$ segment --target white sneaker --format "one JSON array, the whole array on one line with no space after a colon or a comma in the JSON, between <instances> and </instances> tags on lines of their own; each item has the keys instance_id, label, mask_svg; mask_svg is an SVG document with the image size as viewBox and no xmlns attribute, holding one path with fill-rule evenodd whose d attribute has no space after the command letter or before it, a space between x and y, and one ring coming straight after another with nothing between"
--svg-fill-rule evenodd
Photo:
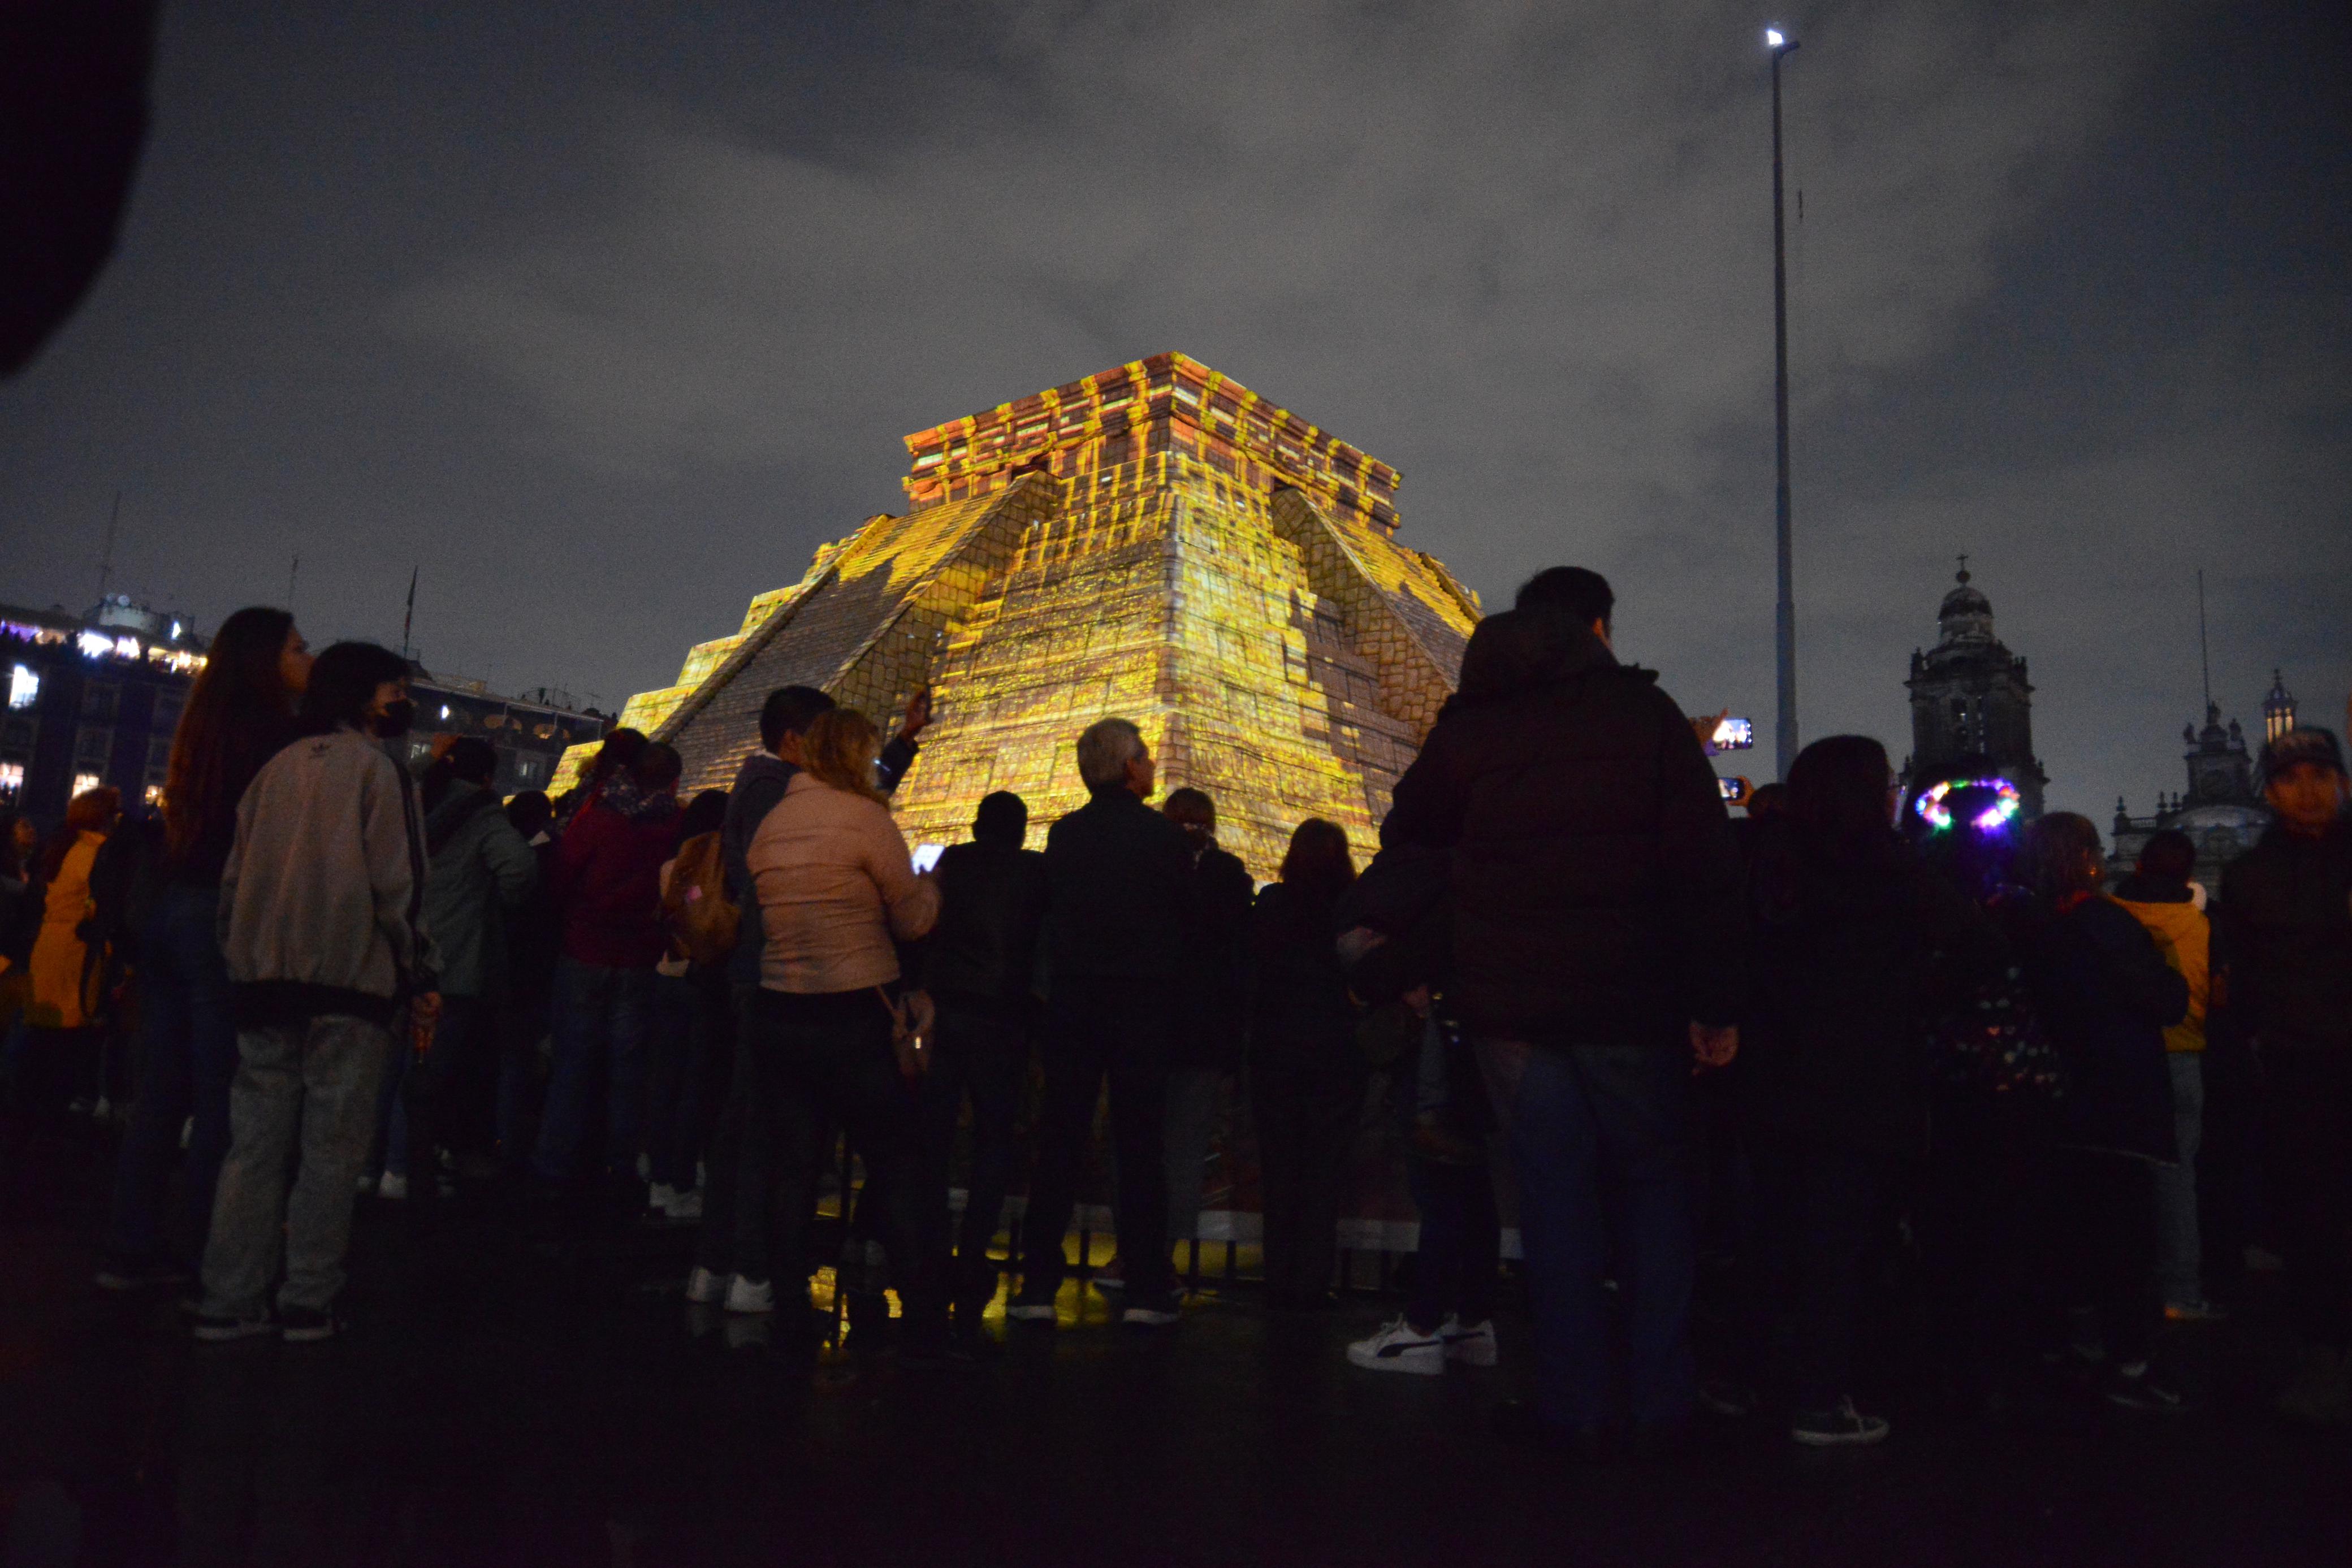
<instances>
[{"instance_id":1,"label":"white sneaker","mask_svg":"<svg viewBox=\"0 0 2352 1568\"><path fill-rule=\"evenodd\" d=\"M1438 1331L1439 1338L1444 1342L1445 1359L1475 1367L1491 1367L1498 1364L1497 1347L1492 1322L1488 1319L1474 1325L1462 1325L1456 1316L1449 1315Z\"/></svg>"},{"instance_id":2,"label":"white sneaker","mask_svg":"<svg viewBox=\"0 0 2352 1568\"><path fill-rule=\"evenodd\" d=\"M685 1298L688 1302L707 1305L719 1302L728 1293L729 1278L697 1265L691 1270L685 1289Z\"/></svg>"},{"instance_id":3,"label":"white sneaker","mask_svg":"<svg viewBox=\"0 0 2352 1568\"><path fill-rule=\"evenodd\" d=\"M1384 1325L1378 1333L1349 1344L1347 1356L1352 1364L1370 1370L1409 1373L1424 1375L1443 1375L1447 1354L1446 1341L1438 1333L1423 1334L1412 1329L1402 1316Z\"/></svg>"},{"instance_id":4,"label":"white sneaker","mask_svg":"<svg viewBox=\"0 0 2352 1568\"><path fill-rule=\"evenodd\" d=\"M737 1275L728 1285L724 1303L725 1310L730 1313L751 1314L763 1314L774 1312L774 1295L772 1283L769 1281L754 1281Z\"/></svg>"},{"instance_id":5,"label":"white sneaker","mask_svg":"<svg viewBox=\"0 0 2352 1568\"><path fill-rule=\"evenodd\" d=\"M648 1207L667 1212L670 1204L677 1196L675 1189L668 1185L656 1183L650 1185L647 1197Z\"/></svg>"},{"instance_id":6,"label":"white sneaker","mask_svg":"<svg viewBox=\"0 0 2352 1568\"><path fill-rule=\"evenodd\" d=\"M670 1220L680 1222L699 1221L703 1214L703 1195L699 1189L674 1190L664 1210Z\"/></svg>"},{"instance_id":7,"label":"white sneaker","mask_svg":"<svg viewBox=\"0 0 2352 1568\"><path fill-rule=\"evenodd\" d=\"M383 1175L377 1187L377 1196L386 1200L404 1200L408 1197L409 1184L407 1176L387 1171Z\"/></svg>"}]
</instances>

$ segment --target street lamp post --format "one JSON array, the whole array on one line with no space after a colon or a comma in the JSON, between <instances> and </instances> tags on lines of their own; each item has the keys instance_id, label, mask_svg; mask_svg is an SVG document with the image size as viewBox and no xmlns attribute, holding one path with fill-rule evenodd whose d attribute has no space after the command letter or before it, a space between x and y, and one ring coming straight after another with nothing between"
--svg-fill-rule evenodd
<instances>
[{"instance_id":1,"label":"street lamp post","mask_svg":"<svg viewBox=\"0 0 2352 1568\"><path fill-rule=\"evenodd\" d=\"M1777 551L1778 592L1776 623L1777 697L1776 760L1779 778L1785 780L1799 747L1796 688L1795 632L1790 507L1787 321L1780 75L1781 60L1800 45L1775 27L1764 34L1770 57L1772 127L1772 178L1774 256Z\"/></svg>"}]
</instances>

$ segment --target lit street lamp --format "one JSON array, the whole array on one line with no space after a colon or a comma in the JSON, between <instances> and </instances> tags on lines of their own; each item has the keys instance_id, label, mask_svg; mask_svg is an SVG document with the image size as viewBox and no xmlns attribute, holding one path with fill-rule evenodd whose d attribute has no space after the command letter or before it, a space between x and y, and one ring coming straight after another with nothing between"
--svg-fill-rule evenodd
<instances>
[{"instance_id":1,"label":"lit street lamp","mask_svg":"<svg viewBox=\"0 0 2352 1568\"><path fill-rule=\"evenodd\" d=\"M1776 753L1777 777L1785 780L1800 746L1797 710L1790 469L1787 311L1781 136L1780 61L1800 46L1777 28L1768 28L1764 35L1770 58L1772 123L1772 170L1775 321L1778 598L1776 625L1777 697Z\"/></svg>"}]
</instances>

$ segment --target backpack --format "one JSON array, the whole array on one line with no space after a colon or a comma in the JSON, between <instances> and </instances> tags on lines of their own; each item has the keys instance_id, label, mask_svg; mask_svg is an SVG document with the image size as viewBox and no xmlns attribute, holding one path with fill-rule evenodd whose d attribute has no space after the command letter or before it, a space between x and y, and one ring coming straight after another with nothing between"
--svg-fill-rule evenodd
<instances>
[{"instance_id":1,"label":"backpack","mask_svg":"<svg viewBox=\"0 0 2352 1568\"><path fill-rule=\"evenodd\" d=\"M1980 986L1931 1023L1927 1059L1933 1081L1946 1088L1979 1093L2057 1100L2065 1093L2066 1075L2063 1060L2033 1010L2021 972L2013 967Z\"/></svg>"},{"instance_id":2,"label":"backpack","mask_svg":"<svg viewBox=\"0 0 2352 1568\"><path fill-rule=\"evenodd\" d=\"M697 966L709 967L725 963L735 948L741 912L726 895L720 833L715 830L686 840L680 846L662 901L662 915L671 957L686 957Z\"/></svg>"}]
</instances>

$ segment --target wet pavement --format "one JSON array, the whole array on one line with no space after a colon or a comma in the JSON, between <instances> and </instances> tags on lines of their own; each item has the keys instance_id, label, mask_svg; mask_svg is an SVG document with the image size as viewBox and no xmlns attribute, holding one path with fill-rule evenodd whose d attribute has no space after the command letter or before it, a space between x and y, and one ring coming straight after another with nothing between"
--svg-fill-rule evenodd
<instances>
[{"instance_id":1,"label":"wet pavement","mask_svg":"<svg viewBox=\"0 0 2352 1568\"><path fill-rule=\"evenodd\" d=\"M1524 1337L1505 1319L1503 1367L1431 1379L1360 1373L1341 1354L1393 1303L1360 1297L1327 1317L1271 1315L1246 1285L1196 1296L1181 1328L1161 1334L1112 1327L1098 1297L1073 1283L1059 1331L1014 1326L999 1360L929 1374L840 1353L791 1354L747 1326L683 1302L686 1234L555 1219L493 1193L441 1204L364 1204L354 1248L351 1334L327 1345L192 1344L168 1294L111 1298L88 1285L102 1177L94 1148L56 1145L8 1162L0 1225L0 1489L8 1563L1436 1563L2105 1564L2352 1563L2352 1444L2281 1428L2260 1403L2284 1358L2263 1285L2240 1319L2173 1336L2200 1408L2168 1421L2038 1393L1999 1419L1941 1411L1895 1381L1881 1400L1896 1430L1881 1448L1822 1453L1727 1424L1692 1458L1591 1469L1502 1446L1487 1434L1488 1409L1514 1388Z\"/></svg>"}]
</instances>

